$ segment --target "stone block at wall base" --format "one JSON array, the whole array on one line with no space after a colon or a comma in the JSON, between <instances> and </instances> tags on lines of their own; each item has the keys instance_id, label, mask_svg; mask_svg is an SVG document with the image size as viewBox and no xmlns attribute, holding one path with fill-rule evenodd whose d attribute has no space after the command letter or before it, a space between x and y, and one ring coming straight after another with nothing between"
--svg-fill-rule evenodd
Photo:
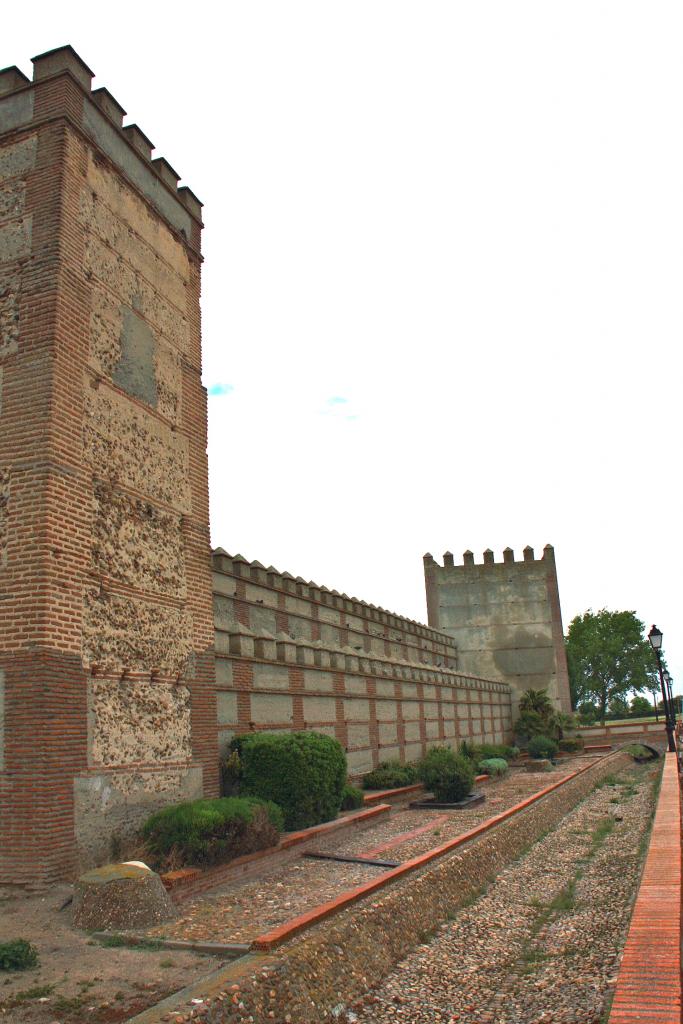
<instances>
[{"instance_id":1,"label":"stone block at wall base","mask_svg":"<svg viewBox=\"0 0 683 1024\"><path fill-rule=\"evenodd\" d=\"M116 770L79 776L74 779L75 828L79 868L83 870L106 863L117 857L134 843L139 829L149 816L164 806L201 798L203 794L203 773L201 767L172 766L151 770Z\"/></svg>"}]
</instances>

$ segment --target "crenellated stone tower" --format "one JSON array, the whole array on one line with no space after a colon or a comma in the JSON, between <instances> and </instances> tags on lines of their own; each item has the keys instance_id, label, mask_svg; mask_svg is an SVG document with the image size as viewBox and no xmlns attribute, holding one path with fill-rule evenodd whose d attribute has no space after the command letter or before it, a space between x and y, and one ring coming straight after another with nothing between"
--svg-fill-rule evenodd
<instances>
[{"instance_id":1,"label":"crenellated stone tower","mask_svg":"<svg viewBox=\"0 0 683 1024\"><path fill-rule=\"evenodd\" d=\"M35 58L32 82L15 67L0 72L0 881L23 882L68 877L81 866L107 859L113 845L159 805L183 798L217 794L217 734L206 449L206 397L200 381L200 266L201 204L163 158L152 159L152 144L135 124L122 128L123 109L106 89L91 90L92 72L68 45Z\"/></svg>"},{"instance_id":2,"label":"crenellated stone tower","mask_svg":"<svg viewBox=\"0 0 683 1024\"><path fill-rule=\"evenodd\" d=\"M424 565L429 625L453 636L458 644L460 671L512 684L514 714L519 696L526 688L546 689L558 709L572 711L554 549L547 544L540 559L535 559L533 548L525 547L522 561L516 561L512 548L505 548L502 562L495 562L493 550L487 549L483 555L483 564L476 564L471 550L464 552L463 565L455 565L452 552L445 552L443 567L429 554L424 555Z\"/></svg>"}]
</instances>

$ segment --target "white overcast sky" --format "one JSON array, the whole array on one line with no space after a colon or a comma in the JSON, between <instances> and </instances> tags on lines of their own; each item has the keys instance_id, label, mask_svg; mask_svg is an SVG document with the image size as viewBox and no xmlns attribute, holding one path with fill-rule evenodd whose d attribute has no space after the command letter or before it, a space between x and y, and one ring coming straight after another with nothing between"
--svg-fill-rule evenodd
<instances>
[{"instance_id":1,"label":"white overcast sky","mask_svg":"<svg viewBox=\"0 0 683 1024\"><path fill-rule=\"evenodd\" d=\"M586 608L631 609L663 630L671 671L683 685L680 395L683 258L683 8L678 1L373 0L134 4L124 0L107 9L68 1L15 6L0 39L0 67L16 63L30 75L30 57L69 41L128 112L204 203L204 380L210 392L210 459L213 544L426 622L421 554L491 549L556 546L564 624Z\"/></svg>"}]
</instances>

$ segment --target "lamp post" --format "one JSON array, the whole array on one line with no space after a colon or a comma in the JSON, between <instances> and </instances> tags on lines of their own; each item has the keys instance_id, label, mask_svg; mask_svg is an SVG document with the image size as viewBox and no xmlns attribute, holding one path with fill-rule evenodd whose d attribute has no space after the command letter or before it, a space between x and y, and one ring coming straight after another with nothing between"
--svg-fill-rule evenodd
<instances>
[{"instance_id":1,"label":"lamp post","mask_svg":"<svg viewBox=\"0 0 683 1024\"><path fill-rule=\"evenodd\" d=\"M661 652L663 634L654 624L648 635L648 639L652 648L656 655L665 715L668 744L668 748L670 752L675 752L676 748L674 738L674 721L670 712L670 705L667 692L661 658Z\"/></svg>"},{"instance_id":2,"label":"lamp post","mask_svg":"<svg viewBox=\"0 0 683 1024\"><path fill-rule=\"evenodd\" d=\"M676 720L676 709L673 694L672 683L673 685L673 680L668 670L664 670L664 677L667 688L668 698L671 716L671 719L675 730Z\"/></svg>"}]
</instances>

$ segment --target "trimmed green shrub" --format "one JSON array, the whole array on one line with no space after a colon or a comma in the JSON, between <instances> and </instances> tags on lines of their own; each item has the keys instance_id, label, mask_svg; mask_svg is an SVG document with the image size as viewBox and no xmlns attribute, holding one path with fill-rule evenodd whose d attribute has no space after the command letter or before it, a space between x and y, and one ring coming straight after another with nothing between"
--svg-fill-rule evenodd
<instances>
[{"instance_id":1,"label":"trimmed green shrub","mask_svg":"<svg viewBox=\"0 0 683 1024\"><path fill-rule=\"evenodd\" d=\"M529 756L536 759L551 759L558 753L558 745L556 741L549 737L541 735L536 735L529 740L528 747Z\"/></svg>"},{"instance_id":2,"label":"trimmed green shrub","mask_svg":"<svg viewBox=\"0 0 683 1024\"><path fill-rule=\"evenodd\" d=\"M0 970L15 971L25 970L38 964L38 954L36 948L25 939L16 939L11 941L0 944Z\"/></svg>"},{"instance_id":3,"label":"trimmed green shrub","mask_svg":"<svg viewBox=\"0 0 683 1024\"><path fill-rule=\"evenodd\" d=\"M238 750L232 748L220 763L221 796L233 796L239 794L242 774L242 767Z\"/></svg>"},{"instance_id":4,"label":"trimmed green shrub","mask_svg":"<svg viewBox=\"0 0 683 1024\"><path fill-rule=\"evenodd\" d=\"M275 802L284 811L286 830L298 830L334 819L341 807L343 789L346 782L347 768L344 750L336 739L317 732L269 733L261 732L235 737L231 746L239 752L241 764L241 792Z\"/></svg>"},{"instance_id":5,"label":"trimmed green shrub","mask_svg":"<svg viewBox=\"0 0 683 1024\"><path fill-rule=\"evenodd\" d=\"M398 788L414 784L419 781L417 769L413 764L400 762L398 759L379 763L377 768L363 776L362 783L364 789L383 789Z\"/></svg>"},{"instance_id":6,"label":"trimmed green shrub","mask_svg":"<svg viewBox=\"0 0 683 1024\"><path fill-rule=\"evenodd\" d=\"M502 758L497 758L486 758L479 763L479 772L487 774L492 777L504 776L508 770L508 764L506 760Z\"/></svg>"},{"instance_id":7,"label":"trimmed green shrub","mask_svg":"<svg viewBox=\"0 0 683 1024\"><path fill-rule=\"evenodd\" d=\"M583 737L573 737L571 738L564 738L558 741L559 750L569 753L574 753L583 750L585 743Z\"/></svg>"},{"instance_id":8,"label":"trimmed green shrub","mask_svg":"<svg viewBox=\"0 0 683 1024\"><path fill-rule=\"evenodd\" d=\"M502 744L492 744L484 743L479 746L479 760L495 758L501 758L507 761L515 759L520 753L519 747Z\"/></svg>"},{"instance_id":9,"label":"trimmed green shrub","mask_svg":"<svg viewBox=\"0 0 683 1024\"><path fill-rule=\"evenodd\" d=\"M151 816L144 824L142 831L149 852L160 859L171 856L187 864L197 865L222 863L239 856L276 845L284 823L282 810L273 803L250 797L226 797L213 800L203 799L165 808Z\"/></svg>"},{"instance_id":10,"label":"trimmed green shrub","mask_svg":"<svg viewBox=\"0 0 683 1024\"><path fill-rule=\"evenodd\" d=\"M341 809L348 810L361 808L364 804L364 796L362 790L346 782L343 789L342 796Z\"/></svg>"},{"instance_id":11,"label":"trimmed green shrub","mask_svg":"<svg viewBox=\"0 0 683 1024\"><path fill-rule=\"evenodd\" d=\"M650 749L640 744L634 743L624 746L622 749L632 756L636 762L643 763L656 757L656 754Z\"/></svg>"},{"instance_id":12,"label":"trimmed green shrub","mask_svg":"<svg viewBox=\"0 0 683 1024\"><path fill-rule=\"evenodd\" d=\"M475 771L471 761L466 757L445 746L435 746L429 750L426 756L418 765L418 773L425 786L441 802L456 802L465 798L472 790L475 777Z\"/></svg>"},{"instance_id":13,"label":"trimmed green shrub","mask_svg":"<svg viewBox=\"0 0 683 1024\"><path fill-rule=\"evenodd\" d=\"M526 741L535 736L540 735L544 735L548 727L548 723L539 712L529 709L520 712L520 716L514 726L514 733L516 738L519 737L522 741Z\"/></svg>"}]
</instances>

